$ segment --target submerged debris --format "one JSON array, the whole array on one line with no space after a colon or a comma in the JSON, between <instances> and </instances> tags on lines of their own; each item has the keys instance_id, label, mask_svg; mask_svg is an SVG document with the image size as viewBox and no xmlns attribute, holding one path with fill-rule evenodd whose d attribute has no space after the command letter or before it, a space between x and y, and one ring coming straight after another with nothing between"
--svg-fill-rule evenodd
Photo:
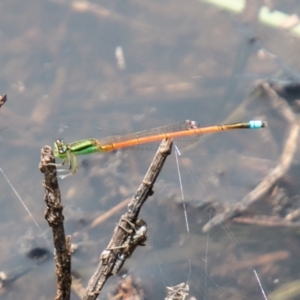
<instances>
[{"instance_id":1,"label":"submerged debris","mask_svg":"<svg viewBox=\"0 0 300 300\"><path fill-rule=\"evenodd\" d=\"M189 288L188 284L185 283L181 283L176 286L172 287L167 287L167 290L168 294L167 298L164 299L166 300L185 300L186 298L189 294Z\"/></svg>"}]
</instances>

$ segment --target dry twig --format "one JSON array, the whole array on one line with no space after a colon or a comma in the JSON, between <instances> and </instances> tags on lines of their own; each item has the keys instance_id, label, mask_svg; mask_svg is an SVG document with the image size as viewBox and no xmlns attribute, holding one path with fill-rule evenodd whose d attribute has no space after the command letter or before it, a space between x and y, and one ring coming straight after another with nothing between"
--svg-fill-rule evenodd
<instances>
[{"instance_id":1,"label":"dry twig","mask_svg":"<svg viewBox=\"0 0 300 300\"><path fill-rule=\"evenodd\" d=\"M165 299L166 300L185 300L186 298L189 294L189 285L185 283L181 283L181 284L171 287L167 287L167 291L168 295Z\"/></svg>"},{"instance_id":2,"label":"dry twig","mask_svg":"<svg viewBox=\"0 0 300 300\"><path fill-rule=\"evenodd\" d=\"M40 171L44 173L45 179L43 183L45 190L45 197L44 199L47 207L45 213L45 217L50 227L52 228L55 251L54 260L55 258L57 281L57 291L56 300L66 300L70 299L71 273L71 241L70 236L65 237L64 227L63 225L64 217L62 213L63 207L61 204L61 198L56 173L56 165L48 165L55 163L55 161L51 147L47 146L44 146L41 151L41 161L39 165Z\"/></svg>"},{"instance_id":3,"label":"dry twig","mask_svg":"<svg viewBox=\"0 0 300 300\"><path fill-rule=\"evenodd\" d=\"M136 247L145 243L146 239L146 224L143 220L139 220L138 216L141 208L146 199L153 194L153 186L160 172L167 157L171 152L172 140L163 140L145 176L140 186L128 205L127 212L123 215L114 231L112 238L107 247L102 253L100 257L100 261L98 267L88 284L86 293L83 299L86 300L93 300L97 298L101 291L104 284L109 277L116 274L121 268L127 258L131 256Z\"/></svg>"},{"instance_id":4,"label":"dry twig","mask_svg":"<svg viewBox=\"0 0 300 300\"><path fill-rule=\"evenodd\" d=\"M2 107L7 100L7 96L5 93L4 95L0 95L0 109Z\"/></svg>"}]
</instances>

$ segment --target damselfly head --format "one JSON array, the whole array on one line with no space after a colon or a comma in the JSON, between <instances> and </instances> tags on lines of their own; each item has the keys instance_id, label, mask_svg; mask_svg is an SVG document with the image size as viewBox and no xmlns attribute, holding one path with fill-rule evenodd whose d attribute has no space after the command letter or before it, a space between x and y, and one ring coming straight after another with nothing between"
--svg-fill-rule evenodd
<instances>
[{"instance_id":1,"label":"damselfly head","mask_svg":"<svg viewBox=\"0 0 300 300\"><path fill-rule=\"evenodd\" d=\"M56 139L54 143L54 156L57 157L62 158L62 159L66 157L67 156L67 152L68 148L63 139Z\"/></svg>"}]
</instances>

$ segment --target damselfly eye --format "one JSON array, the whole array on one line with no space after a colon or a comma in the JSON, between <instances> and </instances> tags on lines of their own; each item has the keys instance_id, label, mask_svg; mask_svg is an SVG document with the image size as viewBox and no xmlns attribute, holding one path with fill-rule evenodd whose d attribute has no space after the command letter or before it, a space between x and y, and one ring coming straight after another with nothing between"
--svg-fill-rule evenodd
<instances>
[{"instance_id":1,"label":"damselfly eye","mask_svg":"<svg viewBox=\"0 0 300 300\"><path fill-rule=\"evenodd\" d=\"M57 141L56 139L56 143L58 150L59 154L65 154L67 151L67 147L62 139L58 139Z\"/></svg>"}]
</instances>

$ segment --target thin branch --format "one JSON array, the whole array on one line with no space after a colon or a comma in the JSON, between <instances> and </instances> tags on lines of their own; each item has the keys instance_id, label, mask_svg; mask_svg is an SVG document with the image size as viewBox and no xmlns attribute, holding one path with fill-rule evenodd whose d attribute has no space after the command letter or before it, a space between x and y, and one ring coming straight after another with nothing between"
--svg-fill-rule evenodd
<instances>
[{"instance_id":1,"label":"thin branch","mask_svg":"<svg viewBox=\"0 0 300 300\"><path fill-rule=\"evenodd\" d=\"M184 283L179 284L179 285L171 287L167 287L167 292L168 294L165 300L185 300L188 295L189 297L189 285L185 283Z\"/></svg>"},{"instance_id":2,"label":"thin branch","mask_svg":"<svg viewBox=\"0 0 300 300\"><path fill-rule=\"evenodd\" d=\"M86 293L83 299L86 300L93 300L97 298L101 291L104 284L109 277L116 274L121 268L127 258L129 258L137 246L145 245L146 238L146 223L138 218L139 213L142 206L149 196L153 195L153 186L160 172L167 157L171 153L172 141L170 140L163 140L145 176L140 186L128 205L127 211L120 219L119 223L115 229L112 237L106 249L101 253L100 262L94 274L91 278L88 284Z\"/></svg>"},{"instance_id":3,"label":"thin branch","mask_svg":"<svg viewBox=\"0 0 300 300\"><path fill-rule=\"evenodd\" d=\"M111 209L104 213L98 217L91 223L90 228L93 228L98 226L104 222L109 218L118 212L129 204L130 200L130 198L127 198L115 206Z\"/></svg>"},{"instance_id":4,"label":"thin branch","mask_svg":"<svg viewBox=\"0 0 300 300\"><path fill-rule=\"evenodd\" d=\"M0 95L0 109L2 107L7 100L7 96L5 93L4 95Z\"/></svg>"},{"instance_id":5,"label":"thin branch","mask_svg":"<svg viewBox=\"0 0 300 300\"><path fill-rule=\"evenodd\" d=\"M254 225L268 227L299 227L299 222L293 222L289 220L281 218L277 216L266 216L261 216L245 217L243 216L239 217L235 217L232 221L235 223L241 224Z\"/></svg>"},{"instance_id":6,"label":"thin branch","mask_svg":"<svg viewBox=\"0 0 300 300\"><path fill-rule=\"evenodd\" d=\"M70 236L65 237L64 227L63 223L64 219L63 212L63 207L61 204L61 197L56 174L56 166L54 165L55 161L51 147L47 146L44 146L41 151L41 161L39 165L40 171L44 174L45 178L43 185L45 188L45 197L44 199L47 207L45 213L45 217L53 232L53 238L55 250L54 258L55 260L57 280L57 291L56 300L66 300L70 299L71 273L71 240Z\"/></svg>"}]
</instances>

